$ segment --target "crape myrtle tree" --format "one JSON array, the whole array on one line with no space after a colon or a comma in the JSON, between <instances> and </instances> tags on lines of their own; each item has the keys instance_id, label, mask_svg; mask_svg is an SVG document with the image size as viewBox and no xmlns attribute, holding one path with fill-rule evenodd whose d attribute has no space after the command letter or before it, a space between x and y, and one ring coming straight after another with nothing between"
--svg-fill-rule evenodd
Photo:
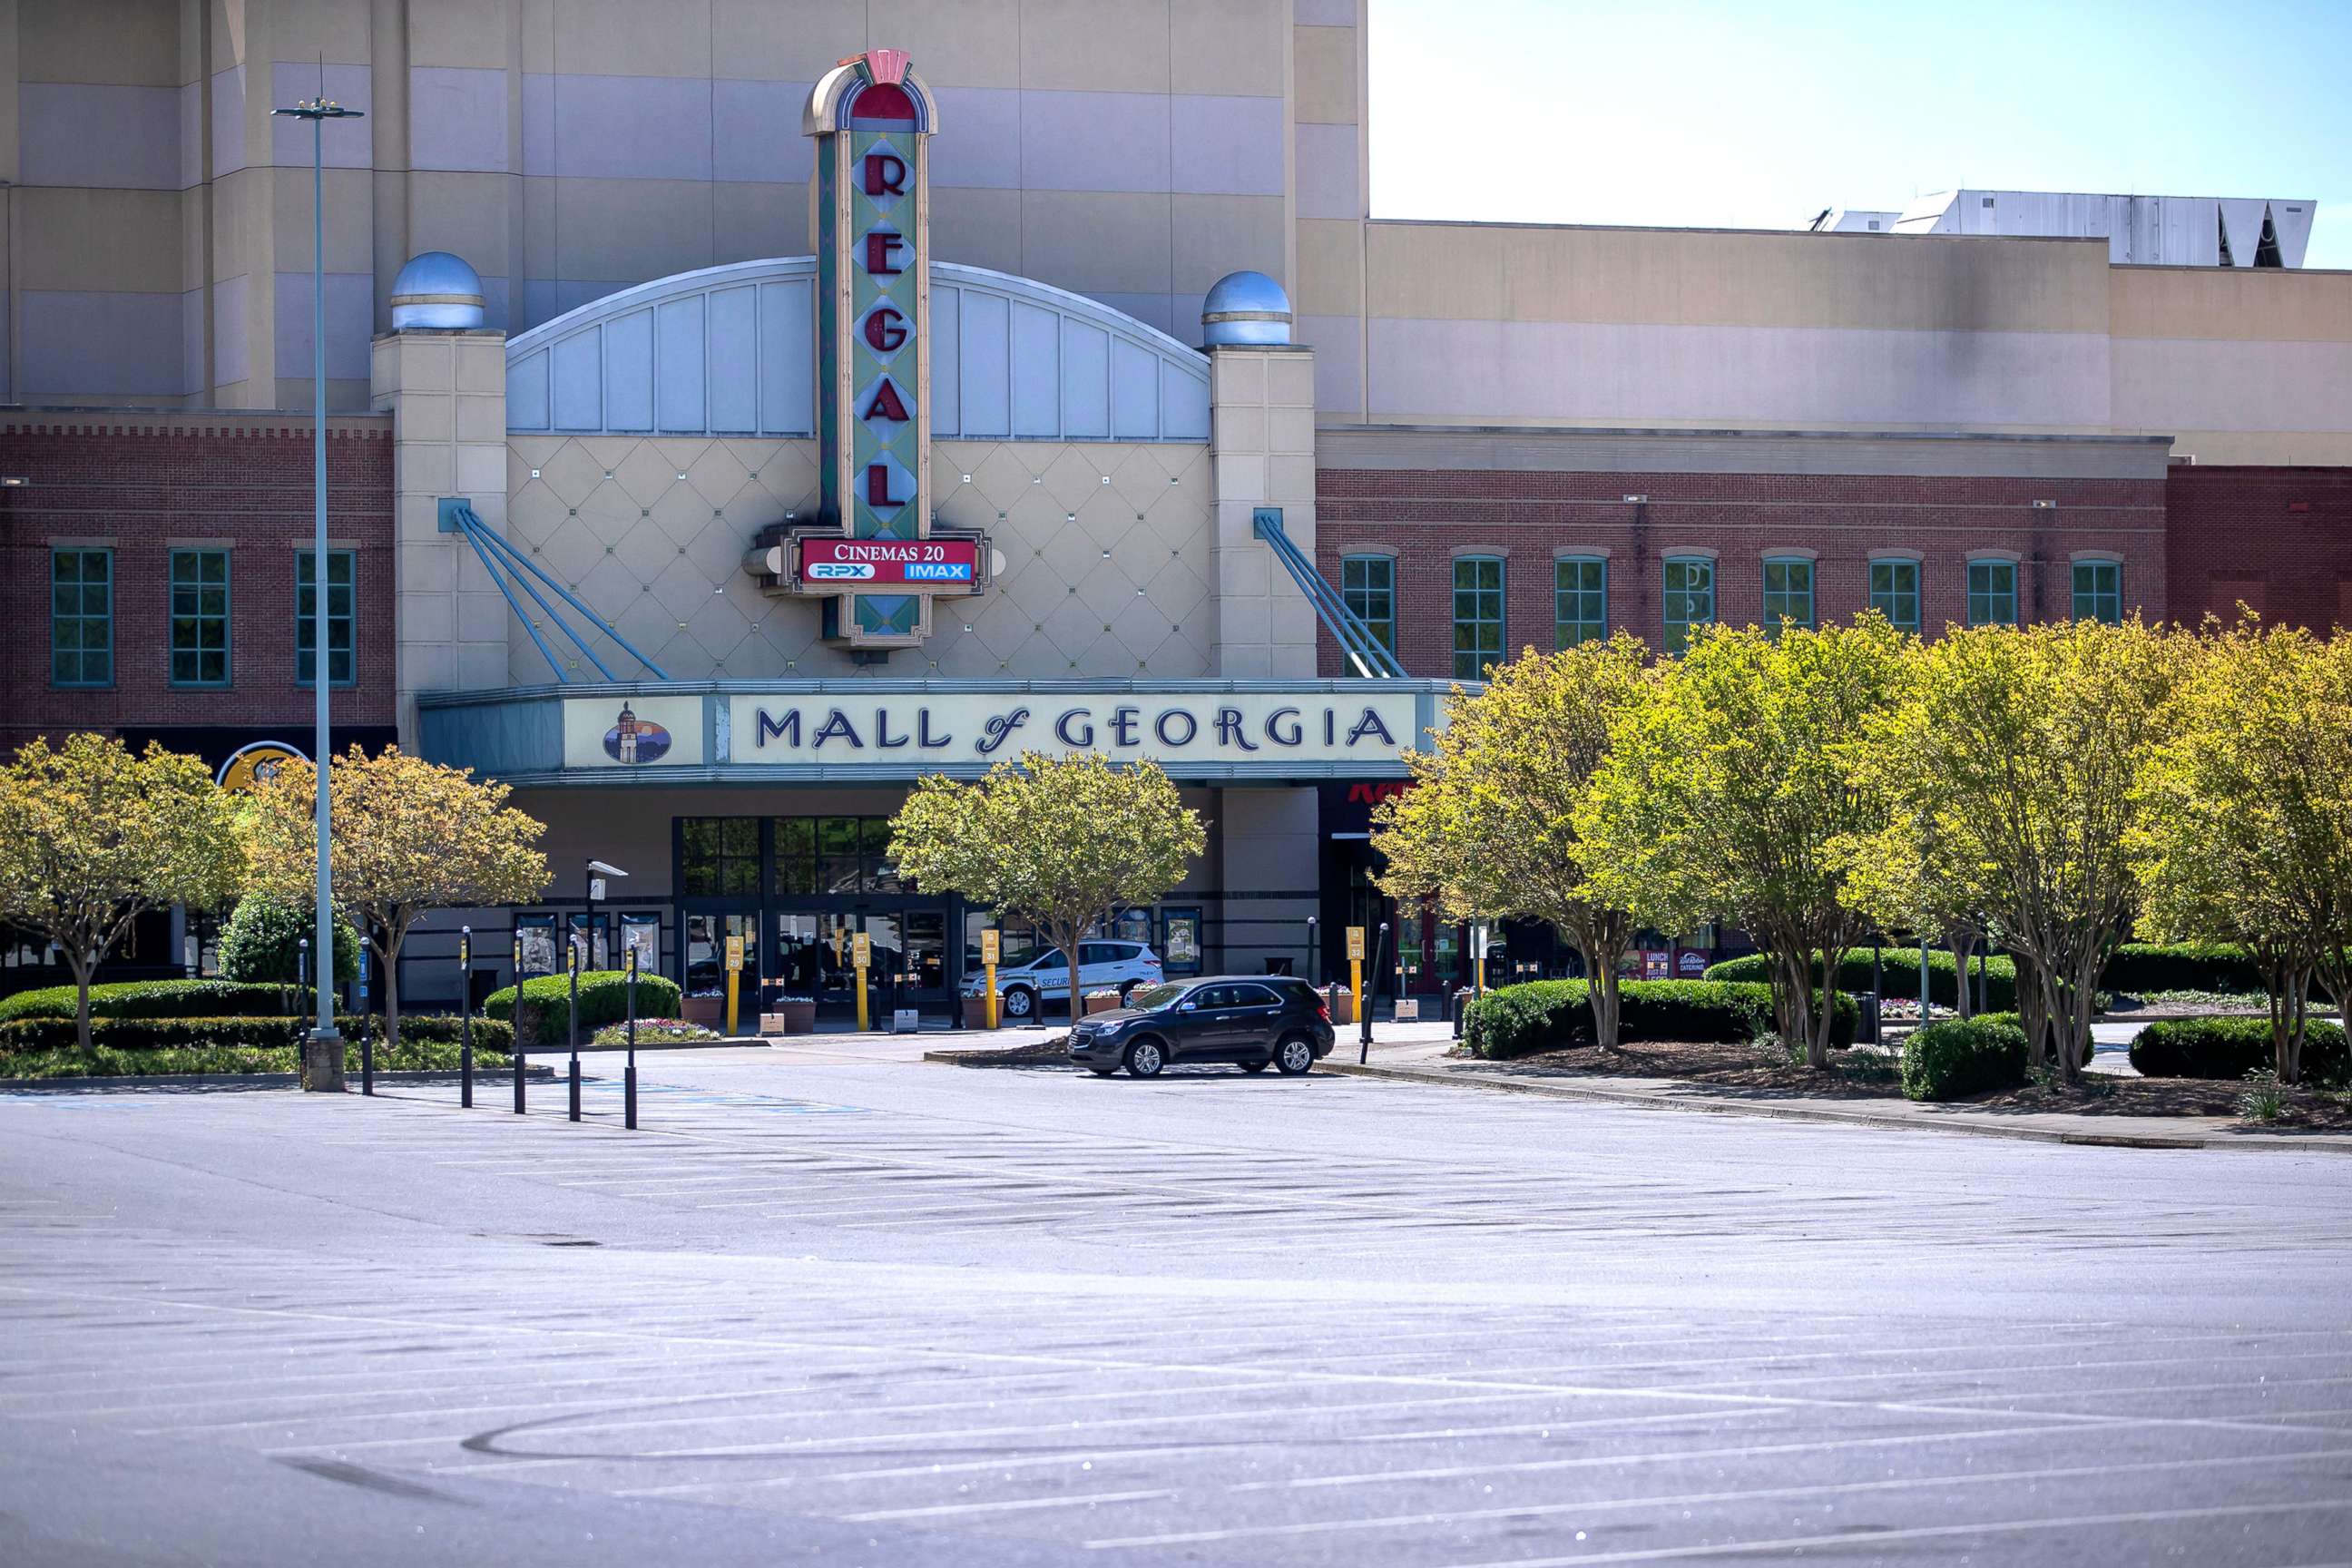
<instances>
[{"instance_id":1,"label":"crape myrtle tree","mask_svg":"<svg viewBox=\"0 0 2352 1568\"><path fill-rule=\"evenodd\" d=\"M1952 627L1910 660L1902 690L1859 757L1859 777L1895 799L1874 849L1894 865L1920 860L1957 867L2018 963L2019 1006L2036 1068L2055 1049L2059 1074L2074 1082L2086 1052L2097 976L2138 906L2133 845L2151 806L2140 781L2167 736L2174 690L2189 668L2195 638L2133 621L2116 626L2084 620L2025 627Z\"/></svg>"},{"instance_id":2,"label":"crape myrtle tree","mask_svg":"<svg viewBox=\"0 0 2352 1568\"><path fill-rule=\"evenodd\" d=\"M956 891L972 901L1028 918L1068 959L1072 1023L1081 1015L1079 944L1087 932L1123 908L1152 902L1180 883L1206 844L1202 822L1160 768L1148 762L1115 766L1100 752L1055 755L1029 751L1017 759L997 763L982 780L965 784L937 774L924 777L892 821L891 856L901 875L929 891Z\"/></svg>"},{"instance_id":3,"label":"crape myrtle tree","mask_svg":"<svg viewBox=\"0 0 2352 1568\"><path fill-rule=\"evenodd\" d=\"M530 901L539 896L549 880L547 858L538 847L544 825L507 803L509 787L388 748L372 759L356 745L331 769L331 900L352 921L378 957L383 979L387 1043L398 1043L398 955L415 920L428 910ZM316 773L309 763L289 761L257 794L250 824L253 891L281 902L299 903L314 883Z\"/></svg>"},{"instance_id":4,"label":"crape myrtle tree","mask_svg":"<svg viewBox=\"0 0 2352 1568\"><path fill-rule=\"evenodd\" d=\"M1401 900L1434 893L1446 916L1459 920L1532 919L1549 922L1568 937L1584 962L1597 1041L1607 1049L1619 1044L1619 963L1632 948L1637 927L1624 905L1595 892L1574 816L1580 798L1609 753L1612 722L1641 699L1653 680L1642 640L1623 633L1546 655L1528 648L1516 660L1492 668L1486 689L1472 697L1454 690L1445 727L1433 732L1431 750L1405 752L1413 787L1382 803L1374 818L1373 847L1386 858L1379 886Z\"/></svg>"},{"instance_id":5,"label":"crape myrtle tree","mask_svg":"<svg viewBox=\"0 0 2352 1568\"><path fill-rule=\"evenodd\" d=\"M1910 641L1873 612L1848 627L1699 628L1683 658L1664 664L1645 700L1622 710L1612 726L1609 752L1574 813L1596 899L1624 907L1644 926L1676 931L1716 919L1745 928L1769 955L1775 1016L1782 1039L1815 1068L1827 1067L1838 968L1874 923L1847 885L1853 844L1884 829L1886 795L1858 762L1869 718L1895 705Z\"/></svg>"},{"instance_id":6,"label":"crape myrtle tree","mask_svg":"<svg viewBox=\"0 0 2352 1568\"><path fill-rule=\"evenodd\" d=\"M2133 841L2147 904L2143 922L2154 938L2242 943L2264 977L2276 1071L2282 1082L2298 1082L2314 978L2341 1005L2347 998L2346 953L2352 949L2352 645L2341 637L2325 643L2298 627L2261 627L2249 619L2204 641L2178 694L2177 721L2141 775L2142 809Z\"/></svg>"},{"instance_id":7,"label":"crape myrtle tree","mask_svg":"<svg viewBox=\"0 0 2352 1568\"><path fill-rule=\"evenodd\" d=\"M175 904L206 910L232 896L243 871L244 858L235 808L199 758L166 751L153 742L136 757L113 737L84 732L68 735L58 749L37 737L0 769L0 919L56 942L77 986L77 1045L86 1058L92 1053L89 992L93 971L124 939L140 915Z\"/></svg>"}]
</instances>

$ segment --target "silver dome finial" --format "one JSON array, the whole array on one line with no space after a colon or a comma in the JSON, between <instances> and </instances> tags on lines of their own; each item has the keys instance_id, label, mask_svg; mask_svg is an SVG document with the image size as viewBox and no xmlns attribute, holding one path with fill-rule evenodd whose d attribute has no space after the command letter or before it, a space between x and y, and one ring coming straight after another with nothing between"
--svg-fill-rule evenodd
<instances>
[{"instance_id":1,"label":"silver dome finial","mask_svg":"<svg viewBox=\"0 0 2352 1568\"><path fill-rule=\"evenodd\" d=\"M1292 341L1292 310L1286 292L1278 282L1260 271L1246 270L1231 273L1217 281L1204 297L1202 318L1204 347L1288 345Z\"/></svg>"},{"instance_id":2,"label":"silver dome finial","mask_svg":"<svg viewBox=\"0 0 2352 1568\"><path fill-rule=\"evenodd\" d=\"M486 321L481 279L476 269L459 257L446 251L428 251L414 257L403 268L394 280L390 300L392 323L394 330L481 328Z\"/></svg>"}]
</instances>

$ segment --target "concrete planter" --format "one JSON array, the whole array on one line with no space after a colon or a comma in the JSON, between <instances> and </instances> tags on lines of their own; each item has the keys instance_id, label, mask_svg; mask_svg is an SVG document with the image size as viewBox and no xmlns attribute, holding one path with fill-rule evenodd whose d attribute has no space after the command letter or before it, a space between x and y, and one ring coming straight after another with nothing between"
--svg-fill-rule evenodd
<instances>
[{"instance_id":1,"label":"concrete planter","mask_svg":"<svg viewBox=\"0 0 2352 1568\"><path fill-rule=\"evenodd\" d=\"M1116 991L1099 991L1087 994L1085 999L1085 1012L1087 1016L1117 1009L1121 1005L1121 999Z\"/></svg>"},{"instance_id":2,"label":"concrete planter","mask_svg":"<svg viewBox=\"0 0 2352 1568\"><path fill-rule=\"evenodd\" d=\"M962 1026L967 1029L985 1029L988 1026L986 997L969 997L962 999ZM1000 1023L1002 1020L1002 1009L1000 1001Z\"/></svg>"},{"instance_id":3,"label":"concrete planter","mask_svg":"<svg viewBox=\"0 0 2352 1568\"><path fill-rule=\"evenodd\" d=\"M785 999L778 1003L773 1010L762 1013L760 1023L760 1032L763 1035L791 1036L814 1034L815 1030L815 1005L814 1000Z\"/></svg>"}]
</instances>

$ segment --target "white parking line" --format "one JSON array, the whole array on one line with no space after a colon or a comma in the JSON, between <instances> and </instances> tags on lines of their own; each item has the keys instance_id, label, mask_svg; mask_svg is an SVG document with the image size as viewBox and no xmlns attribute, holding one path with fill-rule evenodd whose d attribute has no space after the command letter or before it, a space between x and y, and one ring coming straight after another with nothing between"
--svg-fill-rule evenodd
<instances>
[{"instance_id":1,"label":"white parking line","mask_svg":"<svg viewBox=\"0 0 2352 1568\"><path fill-rule=\"evenodd\" d=\"M1178 1495L1173 1489L1150 1490L1006 1500L866 1511L833 1516L845 1522L865 1522L1067 1508L1165 1499Z\"/></svg>"}]
</instances>

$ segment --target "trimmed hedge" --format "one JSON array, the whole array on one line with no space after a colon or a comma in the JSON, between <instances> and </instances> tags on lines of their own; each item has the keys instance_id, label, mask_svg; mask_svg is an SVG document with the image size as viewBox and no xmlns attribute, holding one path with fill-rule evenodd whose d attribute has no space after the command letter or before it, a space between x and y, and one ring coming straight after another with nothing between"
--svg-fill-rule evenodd
<instances>
[{"instance_id":1,"label":"trimmed hedge","mask_svg":"<svg viewBox=\"0 0 2352 1568\"><path fill-rule=\"evenodd\" d=\"M110 983L90 987L92 1018L206 1018L278 1015L307 1016L316 1007L313 992L286 984L244 983L213 978ZM0 1023L25 1018L75 1018L78 991L70 984L25 991L0 1001Z\"/></svg>"},{"instance_id":2,"label":"trimmed hedge","mask_svg":"<svg viewBox=\"0 0 2352 1568\"><path fill-rule=\"evenodd\" d=\"M92 1045L100 1053L192 1049L296 1051L312 1026L309 1016L236 1016L229 1017L93 1019ZM37 1017L0 1022L0 1054L76 1049L77 1040L74 1020ZM401 1017L402 1046L447 1046L454 1067L460 1040L461 1020L455 1016L418 1015ZM513 1041L509 1024L478 1016L473 1023L478 1060L485 1050L502 1053ZM337 1026L356 1045L363 1022L380 1044L383 1037L381 1018L341 1015Z\"/></svg>"},{"instance_id":3,"label":"trimmed hedge","mask_svg":"<svg viewBox=\"0 0 2352 1568\"><path fill-rule=\"evenodd\" d=\"M1885 1000L1916 999L1918 994L1918 952L1916 946L1883 948L1880 969ZM1772 974L1769 955L1754 953L1716 963L1706 970L1703 978L1708 981L1769 984ZM1988 1010L2000 1011L2015 1007L2015 963L2007 956L1995 954L1985 960ZM1930 949L1929 981L1931 1002L1948 1008L1958 1005L1958 981L1954 959L1948 950ZM1871 990L1874 976L1870 952L1850 952L1839 968L1838 989L1857 994ZM1969 982L1974 985L1977 960L1972 956L1969 966Z\"/></svg>"},{"instance_id":4,"label":"trimmed hedge","mask_svg":"<svg viewBox=\"0 0 2352 1568\"><path fill-rule=\"evenodd\" d=\"M289 906L255 894L241 900L222 931L219 942L220 969L224 978L248 982L292 984L301 973L304 940L315 934L315 910L306 906ZM338 913L332 917L335 982L347 983L357 979L360 938L356 930Z\"/></svg>"},{"instance_id":5,"label":"trimmed hedge","mask_svg":"<svg viewBox=\"0 0 2352 1568\"><path fill-rule=\"evenodd\" d=\"M569 1032L570 977L566 973L530 978L524 986L524 1022L527 1026L535 1014L537 1027L528 1037L532 1044L560 1044L566 1040ZM584 971L578 976L583 1034L591 1035L603 1025L625 1021L627 1008L627 976L625 971ZM640 973L637 983L637 1016L673 1018L680 1015L681 993L678 984L666 977ZM484 1012L493 1018L509 1019L515 1012L516 988L510 985L493 994L485 1000Z\"/></svg>"},{"instance_id":6,"label":"trimmed hedge","mask_svg":"<svg viewBox=\"0 0 2352 1568\"><path fill-rule=\"evenodd\" d=\"M201 1074L238 1075L299 1072L301 1020L265 1019L112 1021L94 1027L95 1062L86 1059L74 1045L69 1022L62 1044L33 1041L28 1027L46 1028L53 1020L30 1020L0 1026L0 1079L55 1079ZM397 1047L386 1047L379 1038L373 1053L376 1070L455 1070L461 1065L457 1017L424 1016L403 1020L404 1037ZM481 1072L502 1070L511 1064L503 1048L512 1037L505 1024L475 1019L476 1067ZM355 1076L360 1068L358 1017L339 1019L348 1037L345 1048L347 1070ZM205 1036L175 1041L153 1038L173 1029ZM221 1026L259 1026L241 1039Z\"/></svg>"},{"instance_id":7,"label":"trimmed hedge","mask_svg":"<svg viewBox=\"0 0 2352 1568\"><path fill-rule=\"evenodd\" d=\"M1967 1020L1955 1019L1931 1024L1914 1031L1905 1042L1900 1080L1906 1098L1920 1101L1949 1100L2023 1084L2027 1079L2028 1042L2013 1016L1989 1015Z\"/></svg>"},{"instance_id":8,"label":"trimmed hedge","mask_svg":"<svg viewBox=\"0 0 2352 1568\"><path fill-rule=\"evenodd\" d=\"M2129 1055L2132 1065L2145 1077L2236 1081L2251 1071L2274 1068L2275 1059L2268 1018L2242 1016L2167 1020L2151 1023L2134 1039ZM2307 1023L2302 1058L2303 1077L2310 1083L2344 1083L2348 1074L2346 1030L2336 1024L2314 1020Z\"/></svg>"},{"instance_id":9,"label":"trimmed hedge","mask_svg":"<svg viewBox=\"0 0 2352 1568\"><path fill-rule=\"evenodd\" d=\"M1625 982L1620 985L1620 1034L1625 1041L1738 1042L1757 1038L1775 1028L1769 985L1699 981ZM1488 1059L1506 1059L1532 1053L1593 1044L1594 1031L1586 981L1559 980L1527 983L1497 988L1469 1004L1464 1018L1465 1042L1474 1054ZM1858 1011L1853 997L1839 994L1832 1039L1839 1047L1852 1043Z\"/></svg>"},{"instance_id":10,"label":"trimmed hedge","mask_svg":"<svg viewBox=\"0 0 2352 1568\"><path fill-rule=\"evenodd\" d=\"M2128 943L2119 946L2110 957L2102 973L2103 989L2136 994L2167 991L2195 991L2262 994L2264 989L2263 977L2242 946L2223 943L2188 943L2168 944Z\"/></svg>"}]
</instances>

